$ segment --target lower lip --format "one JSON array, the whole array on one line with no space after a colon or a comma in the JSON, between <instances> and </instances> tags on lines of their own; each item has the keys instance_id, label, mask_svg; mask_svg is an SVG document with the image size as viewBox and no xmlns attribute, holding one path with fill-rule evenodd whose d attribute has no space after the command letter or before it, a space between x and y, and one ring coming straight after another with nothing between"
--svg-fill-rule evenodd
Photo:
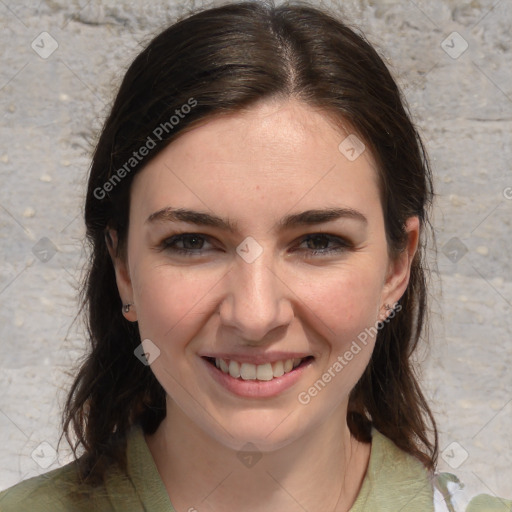
<instances>
[{"instance_id":1,"label":"lower lip","mask_svg":"<svg viewBox=\"0 0 512 512\"><path fill-rule=\"evenodd\" d=\"M280 377L274 378L270 381L248 380L244 380L240 378L235 378L223 372L205 359L201 358L210 374L216 381L233 394L243 397L254 398L268 398L276 396L293 386L297 382L312 363L313 359L307 361Z\"/></svg>"}]
</instances>

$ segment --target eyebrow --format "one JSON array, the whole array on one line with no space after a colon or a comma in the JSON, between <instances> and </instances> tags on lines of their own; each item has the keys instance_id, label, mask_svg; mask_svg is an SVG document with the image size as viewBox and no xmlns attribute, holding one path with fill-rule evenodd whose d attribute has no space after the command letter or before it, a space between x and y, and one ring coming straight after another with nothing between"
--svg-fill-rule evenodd
<instances>
[{"instance_id":1,"label":"eyebrow","mask_svg":"<svg viewBox=\"0 0 512 512\"><path fill-rule=\"evenodd\" d=\"M231 233L236 233L239 229L237 223L230 220L222 218L212 214L188 209L180 208L166 207L153 213L146 219L145 223L166 222L175 222L179 221L202 226L208 226L218 228ZM356 220L367 226L368 220L360 211L350 208L327 208L325 209L314 209L288 215L282 218L273 228L277 231L281 231L295 227L314 225L336 220L342 218L348 218Z\"/></svg>"}]
</instances>

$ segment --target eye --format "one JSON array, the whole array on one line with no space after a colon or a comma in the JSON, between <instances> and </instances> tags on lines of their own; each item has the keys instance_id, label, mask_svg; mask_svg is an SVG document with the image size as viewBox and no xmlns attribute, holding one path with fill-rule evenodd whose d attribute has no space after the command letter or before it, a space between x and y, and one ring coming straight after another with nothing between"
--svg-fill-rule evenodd
<instances>
[{"instance_id":1,"label":"eye","mask_svg":"<svg viewBox=\"0 0 512 512\"><path fill-rule=\"evenodd\" d=\"M306 253L303 257L320 256L326 256L338 253L341 253L353 248L353 244L344 238L324 233L318 233L309 235L303 238L299 246L305 244L308 246L304 249L295 249L291 252L302 251ZM207 250L212 249L204 249L204 244L210 240L208 236L197 233L181 233L165 239L160 245L162 249L173 252L174 254L188 256L200 256ZM327 247L332 243L335 247ZM182 247L178 247L181 243Z\"/></svg>"},{"instance_id":2,"label":"eye","mask_svg":"<svg viewBox=\"0 0 512 512\"><path fill-rule=\"evenodd\" d=\"M300 245L306 243L308 247L306 248L307 254L303 257L316 256L324 256L344 252L354 247L353 244L343 238L336 236L323 233L309 235L304 238ZM334 247L328 248L328 244L336 244ZM320 245L320 249L316 248Z\"/></svg>"},{"instance_id":3,"label":"eye","mask_svg":"<svg viewBox=\"0 0 512 512\"><path fill-rule=\"evenodd\" d=\"M173 236L164 240L161 245L162 249L164 249L180 255L192 256L201 254L203 248L204 242L208 240L208 237L195 233L185 233ZM181 248L175 246L181 242L185 247Z\"/></svg>"}]
</instances>

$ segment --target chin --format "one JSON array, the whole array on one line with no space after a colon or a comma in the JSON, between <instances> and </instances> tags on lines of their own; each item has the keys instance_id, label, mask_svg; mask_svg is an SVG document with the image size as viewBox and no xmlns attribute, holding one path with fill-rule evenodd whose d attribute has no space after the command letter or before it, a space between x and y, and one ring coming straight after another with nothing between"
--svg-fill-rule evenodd
<instances>
[{"instance_id":1,"label":"chin","mask_svg":"<svg viewBox=\"0 0 512 512\"><path fill-rule=\"evenodd\" d=\"M244 445L250 443L256 446L258 451L265 452L272 452L288 445L305 434L307 425L303 423L299 426L292 418L296 417L296 414L280 411L253 410L254 411L239 412L230 417L226 416L213 426L209 424L204 430L221 444L236 451L244 450Z\"/></svg>"}]
</instances>

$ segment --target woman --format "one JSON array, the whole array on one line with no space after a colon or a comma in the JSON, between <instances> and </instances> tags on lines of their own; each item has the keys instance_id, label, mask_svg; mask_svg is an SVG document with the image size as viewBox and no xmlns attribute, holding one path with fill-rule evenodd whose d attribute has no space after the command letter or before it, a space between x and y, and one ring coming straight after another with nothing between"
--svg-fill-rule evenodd
<instances>
[{"instance_id":1,"label":"woman","mask_svg":"<svg viewBox=\"0 0 512 512\"><path fill-rule=\"evenodd\" d=\"M93 255L82 293L92 347L70 391L64 414L64 431L78 458L75 462L12 487L0 495L0 510L300 511L453 510L446 475L435 475L438 448L435 421L416 379L411 359L427 321L425 250L433 192L431 173L422 142L409 118L396 85L384 63L366 39L324 12L302 5L279 7L259 2L232 4L199 12L170 27L154 39L129 67L95 150L89 179L84 218ZM510 502L478 496L466 510L512 510Z\"/></svg>"}]
</instances>

